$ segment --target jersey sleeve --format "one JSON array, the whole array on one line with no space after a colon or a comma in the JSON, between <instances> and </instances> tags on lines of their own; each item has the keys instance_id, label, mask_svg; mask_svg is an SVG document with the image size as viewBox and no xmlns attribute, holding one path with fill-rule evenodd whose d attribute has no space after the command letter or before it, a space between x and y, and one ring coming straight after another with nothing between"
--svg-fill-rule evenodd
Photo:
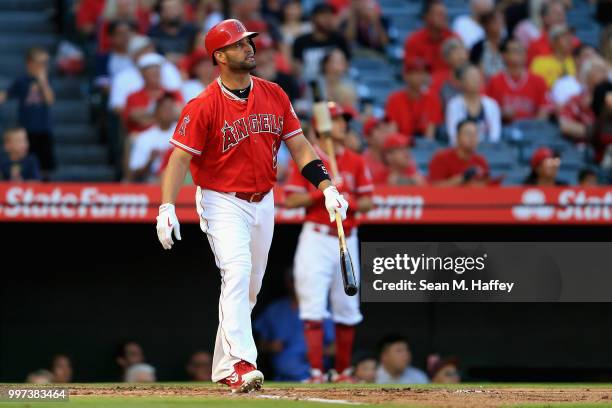
<instances>
[{"instance_id":1,"label":"jersey sleeve","mask_svg":"<svg viewBox=\"0 0 612 408\"><path fill-rule=\"evenodd\" d=\"M196 156L200 156L204 148L206 135L208 134L208 129L207 110L202 108L203 102L199 97L190 101L184 108L182 112L176 128L170 143L176 147Z\"/></svg>"},{"instance_id":2,"label":"jersey sleeve","mask_svg":"<svg viewBox=\"0 0 612 408\"><path fill-rule=\"evenodd\" d=\"M356 176L356 191L358 195L371 195L374 189L374 186L371 172L367 164L364 159L360 157L360 165L358 169L358 173Z\"/></svg>"},{"instance_id":3,"label":"jersey sleeve","mask_svg":"<svg viewBox=\"0 0 612 408\"><path fill-rule=\"evenodd\" d=\"M308 192L309 188L309 184L307 180L303 177L298 167L295 162L291 161L289 167L289 172L288 176L287 181L284 187L286 193L292 193L299 192L303 193Z\"/></svg>"},{"instance_id":4,"label":"jersey sleeve","mask_svg":"<svg viewBox=\"0 0 612 408\"><path fill-rule=\"evenodd\" d=\"M303 133L301 126L301 124L287 95L279 86L277 89L281 97L281 99L285 107L283 118L282 140L286 141L291 138Z\"/></svg>"}]
</instances>

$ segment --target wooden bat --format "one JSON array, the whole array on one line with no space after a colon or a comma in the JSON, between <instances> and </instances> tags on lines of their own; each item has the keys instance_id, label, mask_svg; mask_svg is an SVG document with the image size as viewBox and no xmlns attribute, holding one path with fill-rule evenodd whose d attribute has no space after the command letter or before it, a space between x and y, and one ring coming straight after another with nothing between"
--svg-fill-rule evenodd
<instances>
[{"instance_id":1,"label":"wooden bat","mask_svg":"<svg viewBox=\"0 0 612 408\"><path fill-rule=\"evenodd\" d=\"M326 151L328 155L333 179L337 179L340 175L338 169L331 134L332 122L327 103L326 101L322 100L317 83L313 80L310 84L312 91L314 101L313 112L316 123L316 129L325 139L325 143ZM335 217L339 240L340 260L345 293L349 296L353 296L357 294L358 288L351 256L347 248L344 231L340 214L336 211Z\"/></svg>"}]
</instances>

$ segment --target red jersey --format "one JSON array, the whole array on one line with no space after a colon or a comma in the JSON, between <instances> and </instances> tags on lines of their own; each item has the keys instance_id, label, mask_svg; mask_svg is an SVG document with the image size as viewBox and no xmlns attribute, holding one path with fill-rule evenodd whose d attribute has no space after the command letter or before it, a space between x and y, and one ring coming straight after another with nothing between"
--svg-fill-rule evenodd
<instances>
[{"instance_id":1,"label":"red jersey","mask_svg":"<svg viewBox=\"0 0 612 408\"><path fill-rule=\"evenodd\" d=\"M372 180L375 185L383 185L387 183L388 174L388 170L386 165L380 160L373 155L369 150L363 151L362 157L364 160L367 167L369 168Z\"/></svg>"},{"instance_id":2,"label":"red jersey","mask_svg":"<svg viewBox=\"0 0 612 408\"><path fill-rule=\"evenodd\" d=\"M134 109L146 109L148 113L153 113L158 99L153 97L144 87L142 89L131 94L127 97L125 108L123 112L124 120L128 133L142 132L151 126L143 126L133 122L129 118L129 116ZM182 94L178 91L164 91L159 94L159 98L165 94L171 94L176 102L178 104L182 105L183 103Z\"/></svg>"},{"instance_id":3,"label":"red jersey","mask_svg":"<svg viewBox=\"0 0 612 408\"><path fill-rule=\"evenodd\" d=\"M276 180L276 157L281 141L285 141L302 133L301 125L285 92L277 84L252 76L250 93L247 99L241 99L223 87L220 78L213 82L197 97L191 100L184 108L173 137L170 142L179 148L193 155L190 166L190 170L195 184L203 188L223 192L265 192L271 190Z\"/></svg>"},{"instance_id":4,"label":"red jersey","mask_svg":"<svg viewBox=\"0 0 612 408\"><path fill-rule=\"evenodd\" d=\"M591 108L590 103L588 100L588 96L583 93L581 93L570 98L562 107L560 113L560 118L568 119L582 124L586 126L592 126L596 118Z\"/></svg>"},{"instance_id":5,"label":"red jersey","mask_svg":"<svg viewBox=\"0 0 612 408\"><path fill-rule=\"evenodd\" d=\"M448 69L448 66L442 55L442 44L449 38L458 37L455 33L448 29L443 32L441 40L433 38L430 32L427 28L422 28L411 34L406 40L404 46L404 62L419 58L425 60L429 66L431 72L444 69Z\"/></svg>"},{"instance_id":6,"label":"red jersey","mask_svg":"<svg viewBox=\"0 0 612 408\"><path fill-rule=\"evenodd\" d=\"M386 106L386 117L397 124L399 132L408 137L411 143L412 136L423 135L430 124L436 125L442 122L442 109L438 94L431 92L427 93L423 93L416 99L411 98L405 90L400 90L389 95Z\"/></svg>"},{"instance_id":7,"label":"red jersey","mask_svg":"<svg viewBox=\"0 0 612 408\"><path fill-rule=\"evenodd\" d=\"M540 36L540 37L534 40L529 44L527 52L527 61L528 67L533 60L538 56L545 55L549 55L553 53L552 47L550 41L548 33L543 31ZM572 43L573 49L580 45L580 41L577 37L572 35Z\"/></svg>"},{"instance_id":8,"label":"red jersey","mask_svg":"<svg viewBox=\"0 0 612 408\"><path fill-rule=\"evenodd\" d=\"M516 80L510 76L507 72L502 71L491 78L487 86L486 94L497 101L502 112L509 111L513 113L513 119L525 119L534 118L542 107L546 107L551 105L547 84L542 77L526 71Z\"/></svg>"},{"instance_id":9,"label":"red jersey","mask_svg":"<svg viewBox=\"0 0 612 408\"><path fill-rule=\"evenodd\" d=\"M336 155L338 169L342 181L339 187L340 193L345 195L349 204L349 209L346 220L343 223L345 228L348 229L356 226L355 212L356 198L366 195L371 195L374 188L370 172L362 156L348 148L344 148L342 152ZM288 179L284 189L289 194L293 192L312 193L317 197L311 206L306 208L306 220L317 223L326 225L330 224L329 218L329 214L324 204L325 200L323 194L316 189L311 183L302 176L296 164L293 161L290 166ZM328 169L330 169L329 162L329 158L323 150L317 144L313 147Z\"/></svg>"},{"instance_id":10,"label":"red jersey","mask_svg":"<svg viewBox=\"0 0 612 408\"><path fill-rule=\"evenodd\" d=\"M470 168L475 167L477 171L476 175L473 179L483 179L487 177L489 173L489 167L486 159L482 156L475 153L467 160L465 160L459 156L455 148L449 148L438 151L433 156L429 165L429 177L430 181L441 181L446 180L463 173Z\"/></svg>"}]
</instances>

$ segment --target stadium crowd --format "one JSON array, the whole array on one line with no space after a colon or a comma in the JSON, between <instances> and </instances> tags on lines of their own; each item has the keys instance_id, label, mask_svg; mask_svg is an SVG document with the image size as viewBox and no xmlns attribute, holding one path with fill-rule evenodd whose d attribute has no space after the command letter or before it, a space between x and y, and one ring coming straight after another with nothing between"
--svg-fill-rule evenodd
<instances>
[{"instance_id":1,"label":"stadium crowd","mask_svg":"<svg viewBox=\"0 0 612 408\"><path fill-rule=\"evenodd\" d=\"M396 384L457 383L461 381L458 361L454 358L442 358L437 353L427 357L427 373L411 364L413 359L407 338L398 334L389 334L380 340L378 355L363 350L356 353L351 367L352 377L350 382L361 383ZM276 323L271 320L266 321L266 311L256 324L257 330L261 334L262 325L266 325L267 334L260 335L260 346L264 359L270 361L271 378L277 381L305 382L309 377L309 368L303 336L303 330L295 328L295 324L301 325L297 312L297 304L293 302L293 307L286 308L286 298L271 304L267 310L283 311L281 320ZM119 344L115 360L119 374L117 378L107 379L131 383L148 383L158 381L158 373L154 366L147 361L142 346L138 342L130 340ZM49 367L35 370L27 375L25 382L33 384L70 383L74 380L73 364L67 354L58 354L53 357ZM184 378L196 382L211 382L212 356L208 351L199 350L190 355L185 367ZM328 365L334 358L334 349L328 347L326 355ZM326 337L333 338L333 324L326 326ZM273 333L282 337L272 339L268 336ZM258 365L265 366L265 362ZM292 332L288 329L297 329Z\"/></svg>"},{"instance_id":2,"label":"stadium crowd","mask_svg":"<svg viewBox=\"0 0 612 408\"><path fill-rule=\"evenodd\" d=\"M15 73L7 89L0 93L0 102L14 98L18 107L17 123L3 123L4 152L0 157L0 178L7 180L62 180L54 171L62 164L55 155L61 148L53 145L57 122L51 113L57 99L53 87L54 77L75 75L86 78L99 138L110 154L108 160L115 168L114 179L135 182L156 182L169 155L169 140L182 105L200 93L218 74L202 43L207 30L225 17L239 18L249 30L262 33L255 38L257 65L254 74L279 84L287 92L310 137L311 98L308 81L318 81L327 99L338 103L351 121L347 146L364 154L377 184L406 185L593 184L610 182L612 163L612 89L610 67L612 60L612 31L608 25L605 1L563 0L472 0L457 11L456 2L397 0L331 0L320 2L289 0L76 0L59 2L65 6L63 36L76 42L84 60L50 67L51 56L45 47L33 47L25 54L25 71ZM582 6L594 12L584 24L601 24L601 37L598 45L580 38L566 16ZM279 179L284 180L290 158L286 149L279 150ZM420 27L408 27L420 19ZM454 6L452 22L448 9Z\"/></svg>"}]
</instances>

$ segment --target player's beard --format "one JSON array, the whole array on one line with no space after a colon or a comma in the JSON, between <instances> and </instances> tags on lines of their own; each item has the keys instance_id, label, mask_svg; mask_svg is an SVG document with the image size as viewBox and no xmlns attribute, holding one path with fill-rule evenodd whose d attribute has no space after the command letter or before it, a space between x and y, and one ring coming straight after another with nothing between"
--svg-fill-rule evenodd
<instances>
[{"instance_id":1,"label":"player's beard","mask_svg":"<svg viewBox=\"0 0 612 408\"><path fill-rule=\"evenodd\" d=\"M249 72L256 68L256 63L254 59L253 58L252 62L245 59L240 61L233 60L230 58L228 58L228 67L231 71L238 72Z\"/></svg>"}]
</instances>

